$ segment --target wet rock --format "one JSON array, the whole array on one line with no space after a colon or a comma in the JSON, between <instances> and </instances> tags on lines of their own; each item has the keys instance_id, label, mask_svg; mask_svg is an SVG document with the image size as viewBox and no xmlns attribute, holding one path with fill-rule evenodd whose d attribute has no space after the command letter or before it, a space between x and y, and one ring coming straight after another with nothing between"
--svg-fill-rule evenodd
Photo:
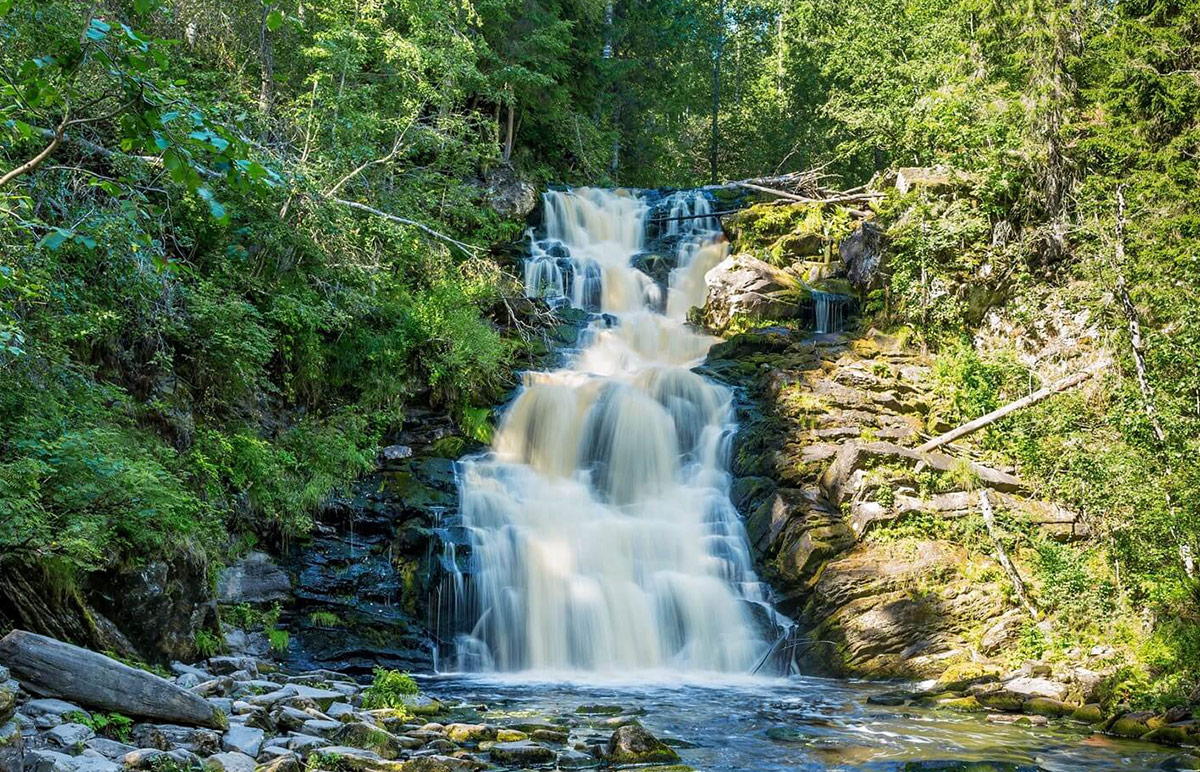
<instances>
[{"instance_id":1,"label":"wet rock","mask_svg":"<svg viewBox=\"0 0 1200 772\"><path fill-rule=\"evenodd\" d=\"M564 745L568 742L569 734L564 731L544 729L539 729L531 733L530 738L535 741L543 743Z\"/></svg>"},{"instance_id":2,"label":"wet rock","mask_svg":"<svg viewBox=\"0 0 1200 772\"><path fill-rule=\"evenodd\" d=\"M0 641L0 657L19 679L36 692L76 701L94 708L177 723L224 728L225 718L200 697L158 676L123 664L103 655L49 638L15 630Z\"/></svg>"},{"instance_id":3,"label":"wet rock","mask_svg":"<svg viewBox=\"0 0 1200 772\"><path fill-rule=\"evenodd\" d=\"M1141 738L1147 741L1176 746L1195 746L1200 740L1200 723L1195 720L1185 720L1154 728Z\"/></svg>"},{"instance_id":4,"label":"wet rock","mask_svg":"<svg viewBox=\"0 0 1200 772\"><path fill-rule=\"evenodd\" d=\"M497 743L490 748L489 755L492 761L502 764L533 765L552 763L556 760L557 754L549 748L531 741Z\"/></svg>"},{"instance_id":5,"label":"wet rock","mask_svg":"<svg viewBox=\"0 0 1200 772\"><path fill-rule=\"evenodd\" d=\"M675 750L665 744L637 723L631 723L616 730L611 737L606 748L606 756L612 764L669 763L678 761L679 757Z\"/></svg>"},{"instance_id":6,"label":"wet rock","mask_svg":"<svg viewBox=\"0 0 1200 772\"><path fill-rule=\"evenodd\" d=\"M567 749L559 752L557 759L557 766L561 769L579 769L591 767L599 765L600 761L590 754L577 750L571 749Z\"/></svg>"}]
</instances>

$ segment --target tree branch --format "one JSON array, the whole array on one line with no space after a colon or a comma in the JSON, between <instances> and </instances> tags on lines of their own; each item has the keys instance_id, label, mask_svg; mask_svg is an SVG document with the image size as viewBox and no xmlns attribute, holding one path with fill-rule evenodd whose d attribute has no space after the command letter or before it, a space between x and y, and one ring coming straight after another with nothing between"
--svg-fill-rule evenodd
<instances>
[{"instance_id":1,"label":"tree branch","mask_svg":"<svg viewBox=\"0 0 1200 772\"><path fill-rule=\"evenodd\" d=\"M338 198L329 197L328 200L350 208L357 209L387 220L414 227L431 236L458 248L469 256L474 256L481 248L462 242L435 230L419 222L406 218L393 215L365 204Z\"/></svg>"}]
</instances>

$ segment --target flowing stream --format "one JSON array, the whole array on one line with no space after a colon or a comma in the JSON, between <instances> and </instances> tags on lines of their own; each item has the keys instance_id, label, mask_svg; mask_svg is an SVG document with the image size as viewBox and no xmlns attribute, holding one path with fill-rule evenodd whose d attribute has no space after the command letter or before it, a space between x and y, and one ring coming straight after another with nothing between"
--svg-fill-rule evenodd
<instances>
[{"instance_id":1,"label":"flowing stream","mask_svg":"<svg viewBox=\"0 0 1200 772\"><path fill-rule=\"evenodd\" d=\"M502 419L490 454L460 463L461 520L470 533L472 568L455 587L456 669L463 671L577 671L627 674L631 671L748 672L768 648L771 611L753 568L744 530L729 497L725 459L733 427L730 392L692 372L714 341L685 325L687 309L704 302L704 273L727 254L708 200L698 193L677 194L657 207L677 218L656 229L675 245L675 264L665 287L633 265L645 246L650 204L634 193L585 189L545 194L546 238L533 241L526 269L527 293L592 312L592 320L562 370L525 373L523 388Z\"/></svg>"}]
</instances>

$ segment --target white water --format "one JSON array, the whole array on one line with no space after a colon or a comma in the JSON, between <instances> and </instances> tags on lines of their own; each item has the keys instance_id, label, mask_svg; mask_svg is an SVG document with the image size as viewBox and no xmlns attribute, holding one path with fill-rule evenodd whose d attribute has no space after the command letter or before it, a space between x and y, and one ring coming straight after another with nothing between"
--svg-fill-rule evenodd
<instances>
[{"instance_id":1,"label":"white water","mask_svg":"<svg viewBox=\"0 0 1200 772\"><path fill-rule=\"evenodd\" d=\"M632 192L583 189L545 194L547 238L532 242L526 269L527 292L597 312L569 364L558 371L526 373L522 390L503 418L491 453L460 463L462 524L469 529L473 556L466 587L456 575L457 661L459 670L628 672L639 671L748 672L769 646L752 620L755 607L765 605L763 589L754 574L744 529L730 501L726 457L733 424L730 392L692 372L714 341L685 325L687 308L704 303L704 273L726 255L715 218L672 221L664 230L678 241L677 267L671 272L665 315L649 309L662 307L662 288L630 264L643 247L649 206ZM677 194L667 202L673 215L711 213L709 200L695 194Z\"/></svg>"}]
</instances>

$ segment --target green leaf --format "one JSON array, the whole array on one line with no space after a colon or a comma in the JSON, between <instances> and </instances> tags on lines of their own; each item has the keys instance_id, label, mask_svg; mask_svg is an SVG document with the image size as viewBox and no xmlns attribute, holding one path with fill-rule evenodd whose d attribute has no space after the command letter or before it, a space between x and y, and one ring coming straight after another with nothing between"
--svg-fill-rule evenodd
<instances>
[{"instance_id":1,"label":"green leaf","mask_svg":"<svg viewBox=\"0 0 1200 772\"><path fill-rule=\"evenodd\" d=\"M158 0L135 0L134 5L135 11L139 14L146 14L151 12L159 6Z\"/></svg>"},{"instance_id":2,"label":"green leaf","mask_svg":"<svg viewBox=\"0 0 1200 772\"><path fill-rule=\"evenodd\" d=\"M14 4L14 0L0 0L0 17L7 15L11 10Z\"/></svg>"},{"instance_id":3,"label":"green leaf","mask_svg":"<svg viewBox=\"0 0 1200 772\"><path fill-rule=\"evenodd\" d=\"M284 15L279 9L273 9L268 14L266 20L266 24L269 31L276 31L282 24L284 20Z\"/></svg>"},{"instance_id":4,"label":"green leaf","mask_svg":"<svg viewBox=\"0 0 1200 772\"><path fill-rule=\"evenodd\" d=\"M37 244L52 251L56 251L69 239L74 235L72 231L59 228L55 228L44 236Z\"/></svg>"}]
</instances>

